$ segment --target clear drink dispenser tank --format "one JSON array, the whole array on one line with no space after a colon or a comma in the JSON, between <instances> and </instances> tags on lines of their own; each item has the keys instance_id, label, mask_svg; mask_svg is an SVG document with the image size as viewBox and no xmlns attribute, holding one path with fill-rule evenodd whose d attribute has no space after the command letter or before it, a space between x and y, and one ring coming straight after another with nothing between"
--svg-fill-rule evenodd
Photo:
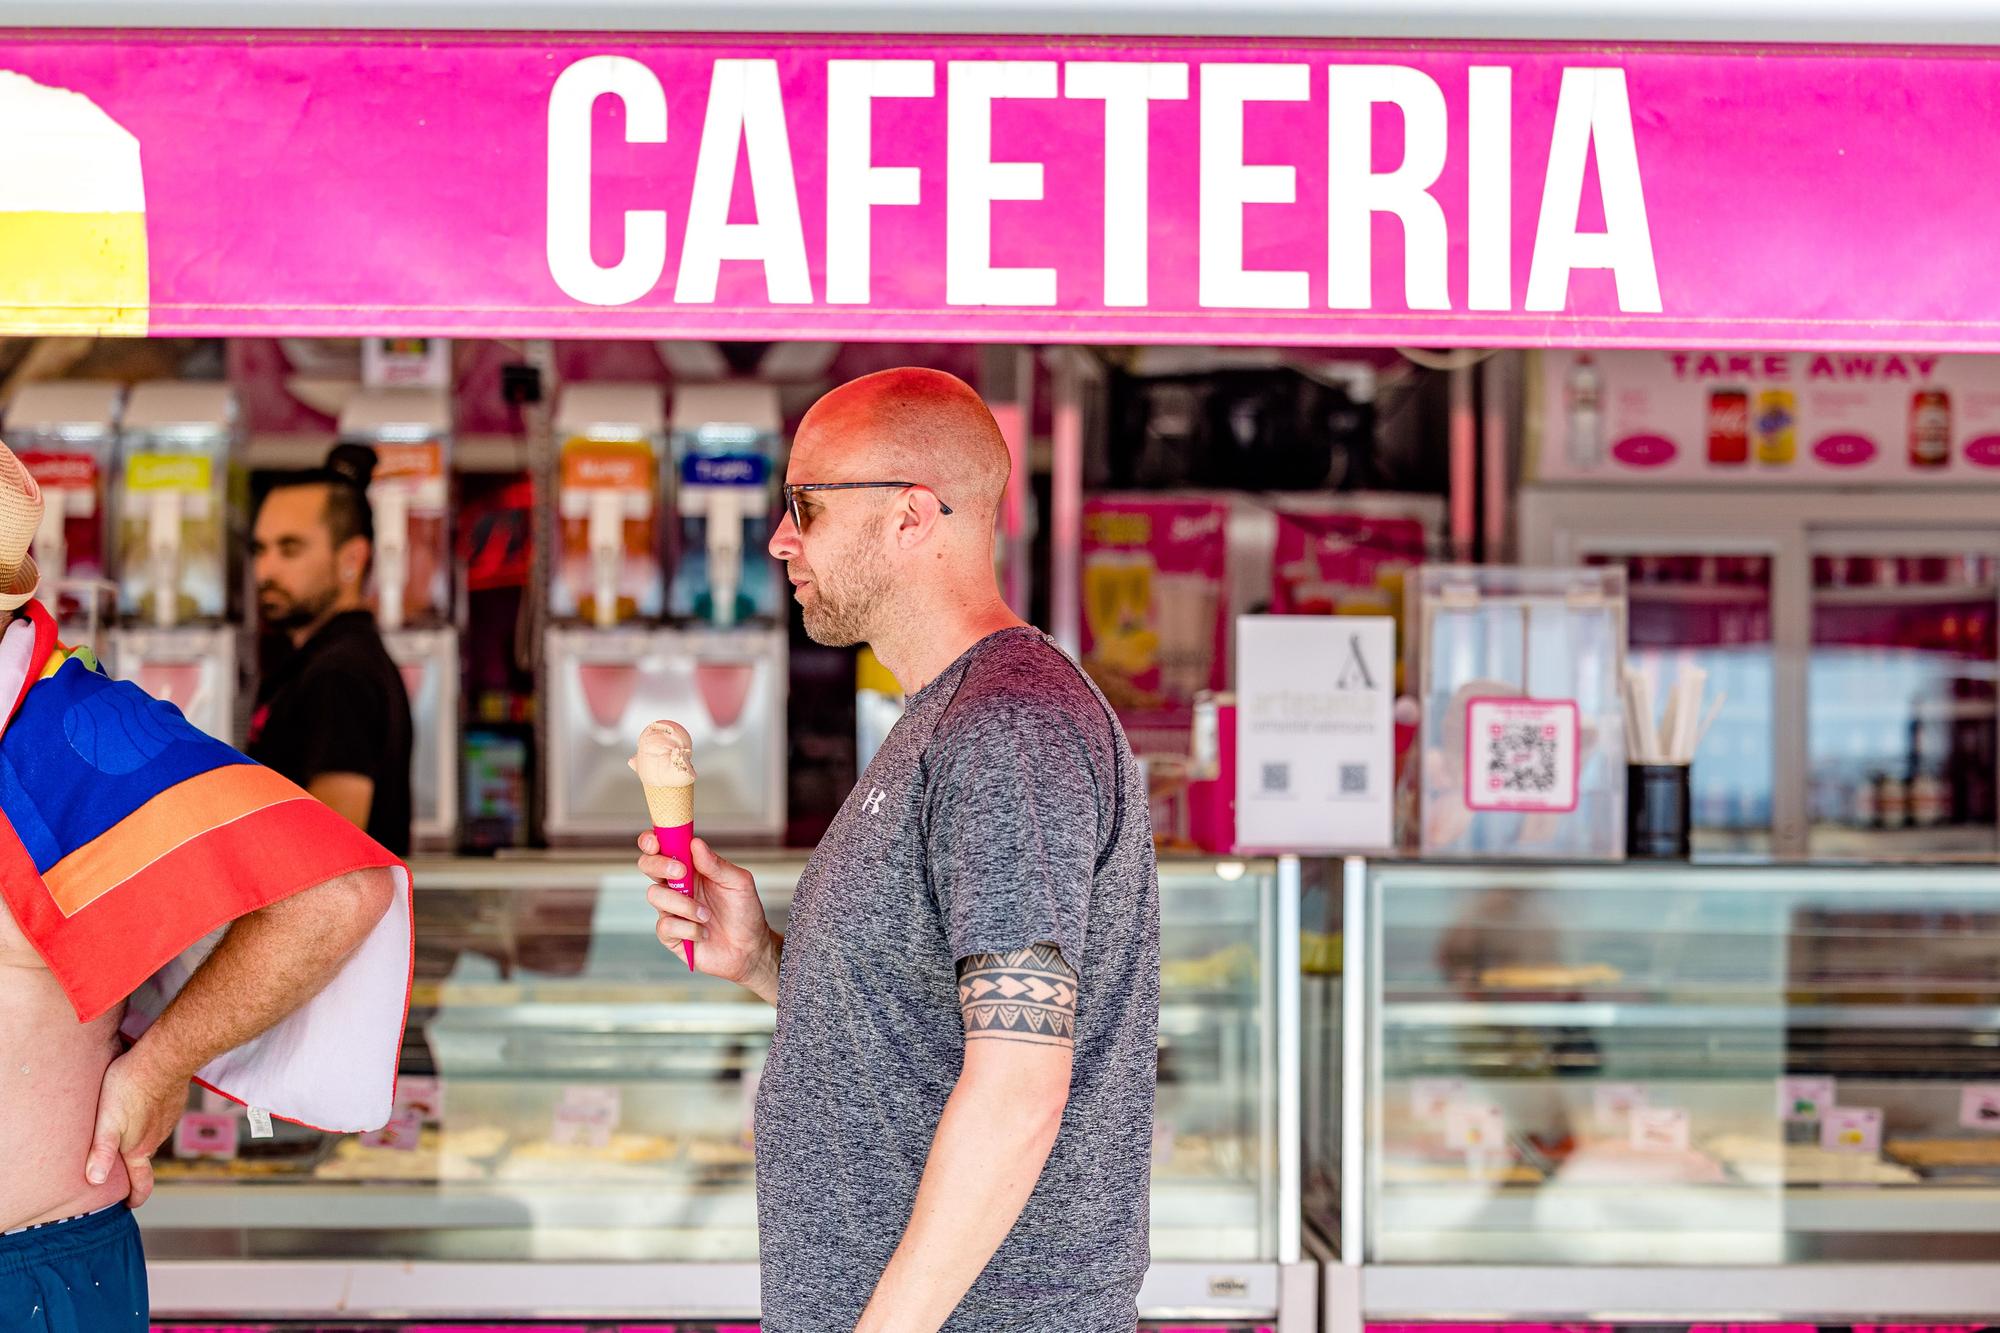
<instances>
[{"instance_id":1,"label":"clear drink dispenser tank","mask_svg":"<svg viewBox=\"0 0 2000 1333\"><path fill-rule=\"evenodd\" d=\"M118 515L117 570L120 615L164 629L191 622L220 621L227 611L227 484L237 433L238 412L234 393L224 384L153 381L136 386L131 393L122 421L114 512Z\"/></svg>"},{"instance_id":2,"label":"clear drink dispenser tank","mask_svg":"<svg viewBox=\"0 0 2000 1333\"><path fill-rule=\"evenodd\" d=\"M675 389L670 438L675 468L675 498L679 519L668 613L677 619L698 621L721 628L778 615L777 580L765 549L771 536L776 468L783 426L777 388L753 382L679 386Z\"/></svg>"},{"instance_id":3,"label":"clear drink dispenser tank","mask_svg":"<svg viewBox=\"0 0 2000 1333\"><path fill-rule=\"evenodd\" d=\"M554 428L562 443L557 487L558 551L551 582L551 613L557 620L582 620L602 630L631 619L658 619L664 604L657 512L665 418L660 389L644 384L584 383L565 387L558 404Z\"/></svg>"},{"instance_id":4,"label":"clear drink dispenser tank","mask_svg":"<svg viewBox=\"0 0 2000 1333\"><path fill-rule=\"evenodd\" d=\"M221 383L158 381L137 385L129 395L122 418L111 495L116 537L112 554L121 626L105 636L109 669L177 707L202 731L225 740L240 740L235 709L239 649L236 627L228 623L230 554L227 494L238 437L238 405L229 387Z\"/></svg>"},{"instance_id":5,"label":"clear drink dispenser tank","mask_svg":"<svg viewBox=\"0 0 2000 1333\"><path fill-rule=\"evenodd\" d=\"M369 493L375 528L373 577L379 625L386 631L452 621L452 577L448 512L452 408L443 390L420 388L365 389L350 400L339 418L340 440L368 445L377 453L377 465Z\"/></svg>"},{"instance_id":6,"label":"clear drink dispenser tank","mask_svg":"<svg viewBox=\"0 0 2000 1333\"><path fill-rule=\"evenodd\" d=\"M32 549L40 575L39 597L68 633L94 640L99 602L96 586L105 578L107 487L117 443L117 423L124 394L119 384L90 381L28 383L16 393L5 415L4 438L44 493L44 513Z\"/></svg>"}]
</instances>

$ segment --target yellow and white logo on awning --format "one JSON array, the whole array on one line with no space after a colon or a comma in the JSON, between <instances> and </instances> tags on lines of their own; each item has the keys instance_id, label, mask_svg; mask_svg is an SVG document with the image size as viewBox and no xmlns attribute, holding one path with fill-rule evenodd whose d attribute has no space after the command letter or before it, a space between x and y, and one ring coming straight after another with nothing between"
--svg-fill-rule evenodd
<instances>
[{"instance_id":1,"label":"yellow and white logo on awning","mask_svg":"<svg viewBox=\"0 0 2000 1333\"><path fill-rule=\"evenodd\" d=\"M144 189L139 140L85 96L0 69L0 229L0 334L146 334L148 325L149 281Z\"/></svg>"}]
</instances>

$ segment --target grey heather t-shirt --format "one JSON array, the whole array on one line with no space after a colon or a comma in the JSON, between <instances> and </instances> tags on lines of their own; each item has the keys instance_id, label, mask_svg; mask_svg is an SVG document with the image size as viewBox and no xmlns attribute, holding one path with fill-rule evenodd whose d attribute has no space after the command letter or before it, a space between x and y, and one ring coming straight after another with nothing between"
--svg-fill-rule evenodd
<instances>
[{"instance_id":1,"label":"grey heather t-shirt","mask_svg":"<svg viewBox=\"0 0 2000 1333\"><path fill-rule=\"evenodd\" d=\"M1021 1217L944 1328L955 1333L1129 1333L1136 1326L1136 1295L1148 1263L1149 1163L1154 1108L1159 962L1158 888L1146 792L1122 731L1101 694L1047 636L1025 626L988 636L916 694L832 824L799 880L782 958L776 1032L757 1096L756 1137L764 1328L770 1333L816 1333L852 1329L905 1230L940 1116L963 1064L964 1038L955 971L960 958L1054 943L1080 978L1071 1093L1053 1151Z\"/></svg>"}]
</instances>

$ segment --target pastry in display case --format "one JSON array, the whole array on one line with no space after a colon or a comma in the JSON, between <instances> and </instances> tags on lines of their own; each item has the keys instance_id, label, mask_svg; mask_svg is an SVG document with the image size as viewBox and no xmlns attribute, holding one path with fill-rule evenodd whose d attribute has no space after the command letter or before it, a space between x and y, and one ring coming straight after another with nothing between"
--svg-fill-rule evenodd
<instances>
[{"instance_id":1,"label":"pastry in display case","mask_svg":"<svg viewBox=\"0 0 2000 1333\"><path fill-rule=\"evenodd\" d=\"M588 1289L605 1319L756 1317L757 1243L752 1106L775 1015L746 991L688 971L653 935L657 917L629 860L528 857L416 864L417 973L394 1118L374 1134L332 1137L281 1124L273 1140L228 1133L162 1155L160 1189L141 1215L160 1315L301 1316L259 1308L283 1273L345 1273L340 1318L368 1319L367 1282L422 1281L422 1292L385 1297L400 1319L420 1300L426 1327L505 1322L524 1308L497 1275L507 1271L547 1294ZM1281 1262L1298 1266L1297 1148L1280 1150L1280 1109L1296 1079L1297 1008L1280 987L1279 942L1298 931L1274 863L1205 860L1162 864L1162 1004L1152 1206L1154 1264L1141 1310L1215 1309L1274 1324ZM780 930L802 858L745 858ZM636 1306L605 1268L651 1275ZM196 1114L221 1119L240 1113L197 1093Z\"/></svg>"},{"instance_id":2,"label":"pastry in display case","mask_svg":"<svg viewBox=\"0 0 2000 1333\"><path fill-rule=\"evenodd\" d=\"M1308 1193L1315 1219L1361 1265L1675 1265L1716 1269L1832 1260L2000 1262L2000 969L2000 871L1967 867L1402 865L1350 861L1342 910L1351 945L1341 1004L1360 1006L1369 1095L1348 1142L1362 1146L1360 1161L1324 1161L1335 1135L1307 1128L1306 1180L1345 1186Z\"/></svg>"}]
</instances>

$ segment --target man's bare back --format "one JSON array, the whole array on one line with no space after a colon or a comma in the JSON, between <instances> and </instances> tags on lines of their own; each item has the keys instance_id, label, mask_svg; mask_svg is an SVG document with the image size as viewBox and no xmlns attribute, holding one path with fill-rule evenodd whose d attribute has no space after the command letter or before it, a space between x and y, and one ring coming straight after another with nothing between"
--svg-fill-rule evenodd
<instances>
[{"instance_id":1,"label":"man's bare back","mask_svg":"<svg viewBox=\"0 0 2000 1333\"><path fill-rule=\"evenodd\" d=\"M90 1186L84 1176L104 1073L118 1051L122 1007L88 1025L80 1024L57 982L24 936L4 903L0 903L0 1144L6 1144L7 1169L0 1173L0 1231L95 1211L125 1199L130 1185L121 1162L102 1186Z\"/></svg>"}]
</instances>

